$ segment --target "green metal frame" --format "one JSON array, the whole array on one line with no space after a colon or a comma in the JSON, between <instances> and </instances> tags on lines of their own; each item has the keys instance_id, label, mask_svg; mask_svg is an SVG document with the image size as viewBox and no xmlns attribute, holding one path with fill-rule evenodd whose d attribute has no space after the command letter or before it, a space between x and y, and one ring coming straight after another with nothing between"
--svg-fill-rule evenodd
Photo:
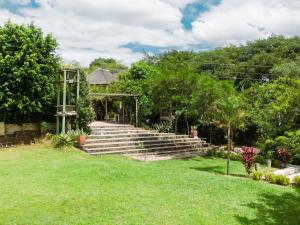
<instances>
[{"instance_id":1,"label":"green metal frame","mask_svg":"<svg viewBox=\"0 0 300 225\"><path fill-rule=\"evenodd\" d=\"M77 111L76 111L80 94L80 72L79 68L75 69L63 69L59 72L58 76L57 85L57 111L56 115L57 119L56 126L56 132L57 134L62 133L63 135L66 131L66 121L68 117L74 117L74 116L78 117ZM67 96L71 90L71 89L67 87L69 86L75 82L76 84L76 94L75 111L69 112L67 110ZM61 130L60 127L60 116L62 119L61 126ZM62 93L62 98L63 96L62 102L62 106L61 103L61 91ZM76 81L73 81L75 80L70 78L74 78L76 75ZM76 127L78 130L78 123L76 123ZM63 84L62 86L61 88L61 84ZM62 80L60 79L63 78Z\"/></svg>"}]
</instances>

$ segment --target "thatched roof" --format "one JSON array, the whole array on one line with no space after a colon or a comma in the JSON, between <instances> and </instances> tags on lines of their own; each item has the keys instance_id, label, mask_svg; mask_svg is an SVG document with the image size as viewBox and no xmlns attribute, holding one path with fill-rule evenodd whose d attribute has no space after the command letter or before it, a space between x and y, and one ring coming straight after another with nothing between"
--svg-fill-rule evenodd
<instances>
[{"instance_id":1,"label":"thatched roof","mask_svg":"<svg viewBox=\"0 0 300 225\"><path fill-rule=\"evenodd\" d=\"M117 80L117 75L112 73L108 70L100 69L98 69L96 70L87 76L87 80L89 84L96 85L107 85L111 83L112 81Z\"/></svg>"}]
</instances>

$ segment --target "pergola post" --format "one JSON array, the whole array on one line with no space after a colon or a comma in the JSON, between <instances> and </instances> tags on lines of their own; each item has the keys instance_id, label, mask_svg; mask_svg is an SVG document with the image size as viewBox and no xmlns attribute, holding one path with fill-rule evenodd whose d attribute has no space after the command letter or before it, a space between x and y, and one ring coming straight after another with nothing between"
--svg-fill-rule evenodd
<instances>
[{"instance_id":1,"label":"pergola post","mask_svg":"<svg viewBox=\"0 0 300 225\"><path fill-rule=\"evenodd\" d=\"M105 99L105 119L107 122L108 118L108 101L106 97Z\"/></svg>"},{"instance_id":2,"label":"pergola post","mask_svg":"<svg viewBox=\"0 0 300 225\"><path fill-rule=\"evenodd\" d=\"M59 112L60 104L60 86L58 82L57 87L57 113ZM56 133L59 134L60 123L60 119L58 115L57 114L56 121Z\"/></svg>"},{"instance_id":3,"label":"pergola post","mask_svg":"<svg viewBox=\"0 0 300 225\"><path fill-rule=\"evenodd\" d=\"M77 110L79 98L80 92L80 71L78 67L77 72L77 82L76 97L76 111L79 111ZM78 113L76 116L77 120L76 121L76 129L79 129L78 117Z\"/></svg>"},{"instance_id":4,"label":"pergola post","mask_svg":"<svg viewBox=\"0 0 300 225\"><path fill-rule=\"evenodd\" d=\"M66 96L67 82L66 84L67 78L67 72L68 71L64 70L64 75L63 90L63 101L62 116L62 134L64 134L66 130L65 131L66 123Z\"/></svg>"},{"instance_id":5,"label":"pergola post","mask_svg":"<svg viewBox=\"0 0 300 225\"><path fill-rule=\"evenodd\" d=\"M139 126L138 115L139 112L138 107L138 97L135 97L135 103L136 115L136 119L135 117L136 121L135 122L137 123L135 124L137 128Z\"/></svg>"}]
</instances>

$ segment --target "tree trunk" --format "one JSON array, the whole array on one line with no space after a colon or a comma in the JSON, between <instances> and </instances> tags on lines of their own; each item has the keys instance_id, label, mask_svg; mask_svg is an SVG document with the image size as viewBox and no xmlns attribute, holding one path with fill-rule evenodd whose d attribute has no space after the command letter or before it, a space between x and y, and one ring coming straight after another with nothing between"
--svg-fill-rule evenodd
<instances>
[{"instance_id":1,"label":"tree trunk","mask_svg":"<svg viewBox=\"0 0 300 225\"><path fill-rule=\"evenodd\" d=\"M227 138L227 146L228 144L227 149L227 175L230 175L230 162L231 146L231 124L232 123L228 122Z\"/></svg>"},{"instance_id":2,"label":"tree trunk","mask_svg":"<svg viewBox=\"0 0 300 225\"><path fill-rule=\"evenodd\" d=\"M179 117L175 116L175 134L177 134L177 128L178 118Z\"/></svg>"},{"instance_id":3,"label":"tree trunk","mask_svg":"<svg viewBox=\"0 0 300 225\"><path fill-rule=\"evenodd\" d=\"M186 120L187 130L187 134L190 135L190 131L189 124L187 119L184 120Z\"/></svg>"},{"instance_id":4,"label":"tree trunk","mask_svg":"<svg viewBox=\"0 0 300 225\"><path fill-rule=\"evenodd\" d=\"M209 138L209 141L211 145L212 143L212 124L210 124Z\"/></svg>"}]
</instances>

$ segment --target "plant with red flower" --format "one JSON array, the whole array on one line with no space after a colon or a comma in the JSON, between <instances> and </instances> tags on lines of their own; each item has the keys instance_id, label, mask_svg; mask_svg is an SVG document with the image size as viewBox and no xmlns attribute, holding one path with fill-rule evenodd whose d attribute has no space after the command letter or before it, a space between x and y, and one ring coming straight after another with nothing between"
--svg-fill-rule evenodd
<instances>
[{"instance_id":1,"label":"plant with red flower","mask_svg":"<svg viewBox=\"0 0 300 225\"><path fill-rule=\"evenodd\" d=\"M287 149L283 148L278 148L277 152L277 156L280 161L286 165L292 158L292 155Z\"/></svg>"},{"instance_id":2,"label":"plant with red flower","mask_svg":"<svg viewBox=\"0 0 300 225\"><path fill-rule=\"evenodd\" d=\"M242 146L240 152L240 153L242 156L242 162L245 168L248 175L250 175L254 162L254 157L257 153L257 152L256 148L252 147L244 146Z\"/></svg>"}]
</instances>

